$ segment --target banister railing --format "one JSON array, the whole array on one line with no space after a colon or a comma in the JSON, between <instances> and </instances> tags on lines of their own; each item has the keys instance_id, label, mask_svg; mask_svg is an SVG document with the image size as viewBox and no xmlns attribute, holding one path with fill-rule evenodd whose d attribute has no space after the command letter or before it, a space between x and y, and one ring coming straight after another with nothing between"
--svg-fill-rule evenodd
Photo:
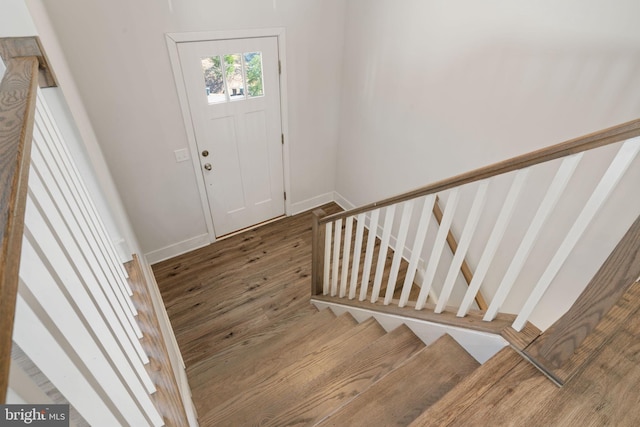
<instances>
[{"instance_id":1,"label":"banister railing","mask_svg":"<svg viewBox=\"0 0 640 427\"><path fill-rule=\"evenodd\" d=\"M501 310L506 300L521 284L514 286L528 262L530 254L547 231L543 226L559 213L569 225L565 230L553 230L555 249L536 280L526 290L518 310L509 312L517 315L513 328L521 330L580 239L625 175L640 150L640 119L626 123L469 172L364 206L327 216L319 209L313 215L312 294L360 300L421 310L428 308L436 313L452 311L462 318L472 309L481 309L485 322L494 319ZM602 164L606 156L613 157L595 185L589 183L591 194L584 195L587 184L577 183L576 172L581 164L596 158ZM460 271L469 254L473 255L475 270L468 286L458 285ZM458 244L449 255L443 248L453 226L461 230ZM498 252L514 222L518 223L518 244L513 237L509 251ZM436 225L431 215L438 197L447 203ZM486 286L487 307L480 307L475 299ZM603 156L597 148L618 144ZM493 216L486 214L487 199L493 202ZM476 229L482 229L483 241L476 236ZM530 207L523 216L522 204ZM552 178L546 190L539 191ZM531 192L527 184L538 190ZM555 209L561 200L562 209ZM424 257L424 268L419 267ZM448 269L441 270L448 262Z\"/></svg>"},{"instance_id":2,"label":"banister railing","mask_svg":"<svg viewBox=\"0 0 640 427\"><path fill-rule=\"evenodd\" d=\"M58 404L69 404L72 424L158 426L168 424L184 425L188 423L178 387L168 388L175 383L170 362L158 360L158 353L148 354L151 348L157 350L162 343L158 324L148 320L156 314L153 306L145 307L145 322L140 319L127 274L80 174L58 125L56 111L49 108L44 95L37 88L55 86L55 79L48 68L37 37L0 39L0 54L7 68L0 86L0 236L2 240L0 257L0 402L19 403L40 404L45 402L32 400L45 397ZM35 388L48 392L35 398ZM8 375L11 370L25 375Z\"/></svg>"},{"instance_id":3,"label":"banister railing","mask_svg":"<svg viewBox=\"0 0 640 427\"><path fill-rule=\"evenodd\" d=\"M38 60L35 56L26 58L5 58L6 70L0 86L0 239L2 243L0 250L0 402L5 402L8 383L14 316L19 279L18 278L28 180L28 175L38 79Z\"/></svg>"},{"instance_id":4,"label":"banister railing","mask_svg":"<svg viewBox=\"0 0 640 427\"><path fill-rule=\"evenodd\" d=\"M583 152L629 139L640 135L640 118L631 121L548 147L483 167L394 196L322 218L319 224L324 224L359 214L369 212L375 209L397 204L406 201L485 179L517 170L523 169L556 159Z\"/></svg>"}]
</instances>

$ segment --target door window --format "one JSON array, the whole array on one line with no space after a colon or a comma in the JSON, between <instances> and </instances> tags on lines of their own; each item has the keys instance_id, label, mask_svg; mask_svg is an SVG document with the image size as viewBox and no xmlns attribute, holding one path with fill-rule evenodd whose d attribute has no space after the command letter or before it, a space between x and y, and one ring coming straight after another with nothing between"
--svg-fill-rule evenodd
<instances>
[{"instance_id":1,"label":"door window","mask_svg":"<svg viewBox=\"0 0 640 427\"><path fill-rule=\"evenodd\" d=\"M209 104L214 104L235 101L264 96L263 77L262 52L248 52L244 53L228 54L201 58L201 65L204 79L205 93Z\"/></svg>"}]
</instances>

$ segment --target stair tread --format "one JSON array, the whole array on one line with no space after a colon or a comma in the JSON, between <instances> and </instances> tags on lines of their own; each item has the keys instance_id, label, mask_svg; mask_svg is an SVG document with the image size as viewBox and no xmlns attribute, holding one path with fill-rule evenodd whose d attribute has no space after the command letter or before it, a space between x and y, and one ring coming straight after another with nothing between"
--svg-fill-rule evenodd
<instances>
[{"instance_id":1,"label":"stair tread","mask_svg":"<svg viewBox=\"0 0 640 427\"><path fill-rule=\"evenodd\" d=\"M201 425L249 425L253 423L259 423L265 413L269 412L274 404L286 405L298 397L304 395L305 387L312 381L338 365L347 356L365 347L371 342L384 335L384 329L372 318L339 335L316 350L288 366L280 370L278 374L262 381L256 380L253 387L242 394L232 397L216 407L212 407L206 414L200 414ZM327 328L332 328L330 323Z\"/></svg>"},{"instance_id":2,"label":"stair tread","mask_svg":"<svg viewBox=\"0 0 640 427\"><path fill-rule=\"evenodd\" d=\"M410 424L411 427L426 426L438 426L454 424L456 415L464 412L468 405L474 402L487 392L497 382L511 371L517 365L522 362L522 358L516 351L509 347L505 347L471 374L464 379L456 386L439 400L425 411Z\"/></svg>"},{"instance_id":3,"label":"stair tread","mask_svg":"<svg viewBox=\"0 0 640 427\"><path fill-rule=\"evenodd\" d=\"M265 415L260 422L262 426L289 426L314 424L362 392L400 366L425 347L423 342L405 325L401 326L379 338L363 349L340 363L335 369L325 372L322 377L309 384L308 391L302 398L292 402L285 403L282 411L276 414L275 408L270 408L273 415L270 419Z\"/></svg>"},{"instance_id":4,"label":"stair tread","mask_svg":"<svg viewBox=\"0 0 640 427\"><path fill-rule=\"evenodd\" d=\"M281 337L277 337L264 343L262 347L238 354L231 354L219 364L203 375L206 379L196 390L208 403L210 407L216 406L244 391L252 388L258 383L267 381L289 365L301 359L315 349L320 347L338 335L354 327L357 323L350 314L346 313L337 318L331 313L317 313L301 326L292 328ZM330 322L331 330L324 333L319 329L320 321Z\"/></svg>"},{"instance_id":5,"label":"stair tread","mask_svg":"<svg viewBox=\"0 0 640 427\"><path fill-rule=\"evenodd\" d=\"M621 328L614 333L609 345L600 348L593 357L562 389L552 383L530 363L519 356L515 351L508 349L509 357L502 361L504 365L500 372L484 372L485 366L500 354L489 360L482 368L478 369L487 383L485 389L478 392L461 393L457 398L463 399L457 407L450 400L447 406L439 408L447 413L437 419L427 412L415 426L472 425L481 420L484 425L521 425L567 426L599 426L603 425L636 426L640 417L640 406L638 402L640 378L637 359L640 352L640 310L632 317L620 317Z\"/></svg>"},{"instance_id":6,"label":"stair tread","mask_svg":"<svg viewBox=\"0 0 640 427\"><path fill-rule=\"evenodd\" d=\"M390 425L407 426L426 409L436 402L464 378L478 367L479 363L449 335L444 335L362 393L338 411L318 425L325 426L353 426Z\"/></svg>"}]
</instances>

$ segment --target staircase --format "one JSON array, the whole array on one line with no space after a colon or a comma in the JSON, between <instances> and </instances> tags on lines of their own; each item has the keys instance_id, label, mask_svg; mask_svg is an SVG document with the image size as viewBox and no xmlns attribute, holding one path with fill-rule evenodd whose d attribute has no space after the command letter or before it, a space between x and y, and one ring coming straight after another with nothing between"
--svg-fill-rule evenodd
<instances>
[{"instance_id":1,"label":"staircase","mask_svg":"<svg viewBox=\"0 0 640 427\"><path fill-rule=\"evenodd\" d=\"M326 309L315 313L310 313L294 322L273 325L265 334L271 337L266 343L256 342L245 346L243 341L218 353L208 379L216 384L206 398L210 408L206 414L200 414L200 422L202 426L245 425L280 426L303 425L338 426L408 425L417 417L478 367L478 363L451 336L445 335L427 346L404 325L387 332L372 318L359 324L347 313L338 317Z\"/></svg>"},{"instance_id":2,"label":"staircase","mask_svg":"<svg viewBox=\"0 0 640 427\"><path fill-rule=\"evenodd\" d=\"M640 119L422 187L407 193L343 212L335 207L272 223L167 262L155 268L182 352L203 426L250 425L415 425L637 425L640 418L640 221L637 188L640 176ZM42 52L24 55L23 49L40 45L36 40L19 40L0 87L0 120L6 128L0 142L4 177L0 221L0 403L10 391L14 401L69 403L73 425L197 425L183 398L188 388L177 359L160 365L160 357L168 359L162 332L148 286L135 287L144 272L136 256L126 272L43 98L36 93L36 76ZM511 344L481 366L446 333L426 346L409 328L415 320L503 335ZM565 314L550 315L544 296L561 288L563 267L579 260L564 283L582 282L576 270L595 270L591 280ZM307 301L310 278L313 303L351 309L356 317L364 310L402 319L406 324L388 331L372 318L357 323L351 316L316 310ZM620 235L633 222L596 273L597 262L585 260L581 240L592 234L594 249L617 227ZM532 213L518 225L522 236L499 250L514 218L523 219L518 210ZM526 180L539 184L545 176L553 177L534 199ZM541 267L534 281L523 285L527 265ZM551 325L542 332L527 321L536 314ZM32 396L49 389L38 382L42 373L56 396ZM566 228L553 226L554 214L565 215ZM489 213L483 225L484 206L503 206ZM551 249L544 233L558 235ZM598 212L609 209L607 220L599 222ZM437 223L428 234L432 211ZM593 173L592 159L600 166L600 174ZM35 366L39 372L28 374L25 366Z\"/></svg>"},{"instance_id":3,"label":"staircase","mask_svg":"<svg viewBox=\"0 0 640 427\"><path fill-rule=\"evenodd\" d=\"M387 332L372 317L358 324L348 312L337 317L331 310L304 310L304 314L275 321L262 329L233 337L233 343L209 358L207 371L192 379L200 410L199 419L200 426L392 426L560 425L565 426L600 425L635 426L640 416L639 393L638 337L640 333L640 282L635 282L584 343L590 355L582 357L584 366L566 386L558 388L511 347L504 348L481 366L455 340L445 334L427 346L404 325Z\"/></svg>"}]
</instances>

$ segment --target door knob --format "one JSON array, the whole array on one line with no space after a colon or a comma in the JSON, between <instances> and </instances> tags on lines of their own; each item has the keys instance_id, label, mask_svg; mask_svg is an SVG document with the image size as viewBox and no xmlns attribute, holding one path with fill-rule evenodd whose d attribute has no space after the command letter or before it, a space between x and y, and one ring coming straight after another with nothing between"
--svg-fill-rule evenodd
<instances>
[{"instance_id":1,"label":"door knob","mask_svg":"<svg viewBox=\"0 0 640 427\"><path fill-rule=\"evenodd\" d=\"M212 165L209 163L208 163L204 165L204 167L207 171L211 171L212 169Z\"/></svg>"},{"instance_id":2,"label":"door knob","mask_svg":"<svg viewBox=\"0 0 640 427\"><path fill-rule=\"evenodd\" d=\"M209 154L208 150L203 150L202 153L201 153L203 157L207 157Z\"/></svg>"}]
</instances>

